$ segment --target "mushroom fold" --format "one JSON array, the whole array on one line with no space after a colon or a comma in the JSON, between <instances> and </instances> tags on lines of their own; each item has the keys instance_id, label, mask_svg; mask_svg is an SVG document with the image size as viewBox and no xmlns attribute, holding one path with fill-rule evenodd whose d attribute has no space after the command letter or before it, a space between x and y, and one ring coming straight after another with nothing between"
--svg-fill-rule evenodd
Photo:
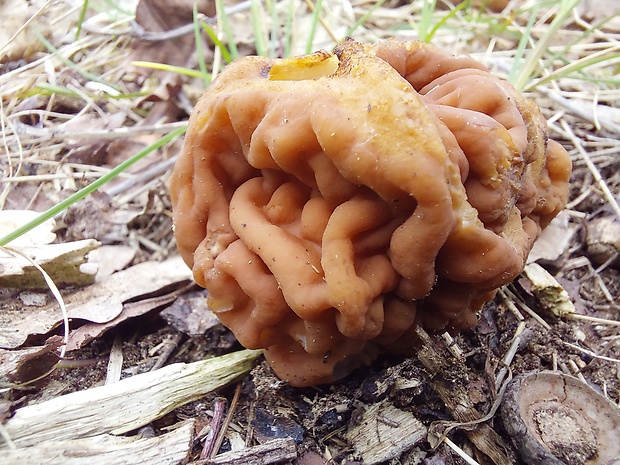
<instances>
[{"instance_id":1,"label":"mushroom fold","mask_svg":"<svg viewBox=\"0 0 620 465\"><path fill-rule=\"evenodd\" d=\"M265 348L266 358L279 377L297 387L332 382L374 359L381 350L415 352L415 325L433 331L456 330L476 324L476 312L503 285L521 273L534 239L566 203L571 165L567 152L557 143L548 139L546 122L535 104L519 95L512 86L469 57L452 57L425 43L388 41L368 46L349 40L330 52L285 59L244 57L227 66L202 96L191 117L186 139L171 180L175 233L179 251L192 270L197 283L208 290L208 305L246 348Z\"/></svg>"}]
</instances>

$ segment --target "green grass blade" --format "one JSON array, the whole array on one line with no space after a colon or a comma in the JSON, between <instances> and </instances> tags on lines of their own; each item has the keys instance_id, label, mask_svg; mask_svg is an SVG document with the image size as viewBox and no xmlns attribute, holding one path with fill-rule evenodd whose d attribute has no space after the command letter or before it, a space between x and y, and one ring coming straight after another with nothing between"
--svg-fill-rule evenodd
<instances>
[{"instance_id":1,"label":"green grass blade","mask_svg":"<svg viewBox=\"0 0 620 465\"><path fill-rule=\"evenodd\" d=\"M218 20L221 25L226 38L231 58L234 60L238 58L239 54L236 43L235 39L234 34L230 25L228 15L226 11L222 0L215 0L216 5L216 9Z\"/></svg>"},{"instance_id":2,"label":"green grass blade","mask_svg":"<svg viewBox=\"0 0 620 465\"><path fill-rule=\"evenodd\" d=\"M286 17L285 21L284 38L284 57L290 57L291 53L293 41L293 30L295 7L295 0L288 0L288 5Z\"/></svg>"},{"instance_id":3,"label":"green grass blade","mask_svg":"<svg viewBox=\"0 0 620 465\"><path fill-rule=\"evenodd\" d=\"M313 15L311 24L311 28L307 39L305 53L308 54L312 53L314 46L314 40L315 38L317 25L319 21L322 8L322 0L317 0L317 1L314 7Z\"/></svg>"},{"instance_id":4,"label":"green grass blade","mask_svg":"<svg viewBox=\"0 0 620 465\"><path fill-rule=\"evenodd\" d=\"M34 33L36 36L52 54L61 60L65 65L74 70L85 78L90 80L96 82L103 84L119 92L121 91L120 87L114 85L104 80L97 76L82 69L72 61L61 54L59 50L55 47L44 37L36 31Z\"/></svg>"},{"instance_id":5,"label":"green grass blade","mask_svg":"<svg viewBox=\"0 0 620 465\"><path fill-rule=\"evenodd\" d=\"M346 35L347 37L351 36L356 29L366 22L368 18L372 15L373 12L384 4L386 0L381 0L377 2L363 15L347 30Z\"/></svg>"},{"instance_id":6,"label":"green grass blade","mask_svg":"<svg viewBox=\"0 0 620 465\"><path fill-rule=\"evenodd\" d=\"M41 214L31 221L15 230L4 237L0 238L0 246L4 246L44 222L60 213L73 204L87 196L108 182L113 179L150 153L160 148L175 138L181 135L186 131L187 127L182 127L168 134L136 154L87 186L72 195L63 201L57 204Z\"/></svg>"},{"instance_id":7,"label":"green grass blade","mask_svg":"<svg viewBox=\"0 0 620 465\"><path fill-rule=\"evenodd\" d=\"M436 0L423 0L422 9L419 22L417 26L418 39L426 43L430 42L430 36L429 32L431 28L433 11L434 13L436 6Z\"/></svg>"},{"instance_id":8,"label":"green grass blade","mask_svg":"<svg viewBox=\"0 0 620 465\"><path fill-rule=\"evenodd\" d=\"M265 38L265 32L263 28L263 23L264 11L260 0L251 0L250 8L251 16L251 20L254 36L255 46L257 54L261 56L267 56L269 52L266 44L267 42Z\"/></svg>"},{"instance_id":9,"label":"green grass blade","mask_svg":"<svg viewBox=\"0 0 620 465\"><path fill-rule=\"evenodd\" d=\"M196 51L198 64L202 75L202 79L205 87L207 87L210 83L210 76L208 72L207 67L204 50L201 29L199 26L198 7L197 3L194 3L193 8L193 16L194 34Z\"/></svg>"},{"instance_id":10,"label":"green grass blade","mask_svg":"<svg viewBox=\"0 0 620 465\"><path fill-rule=\"evenodd\" d=\"M436 23L428 34L427 42L431 41L438 30L447 23L447 21L453 17L461 10L465 8L469 4L469 0L465 0L459 4L454 8L453 8Z\"/></svg>"},{"instance_id":11,"label":"green grass blade","mask_svg":"<svg viewBox=\"0 0 620 465\"><path fill-rule=\"evenodd\" d=\"M528 81L532 76L534 71L540 60L547 51L552 40L560 28L565 24L566 20L572 13L574 9L581 0L561 0L559 10L555 17L541 38L537 42L535 46L528 55L522 67L518 71L516 76L512 82L516 89L523 90Z\"/></svg>"},{"instance_id":12,"label":"green grass blade","mask_svg":"<svg viewBox=\"0 0 620 465\"><path fill-rule=\"evenodd\" d=\"M233 59L227 47L221 41L217 36L215 32L208 24L202 23L202 27L209 36L214 43L216 47L218 47L220 51L225 62L230 63Z\"/></svg>"},{"instance_id":13,"label":"green grass blade","mask_svg":"<svg viewBox=\"0 0 620 465\"><path fill-rule=\"evenodd\" d=\"M589 67L599 63L620 58L620 53L609 53L609 51L605 51L605 53L595 54L583 58L574 62L570 63L563 67L554 71L548 75L533 83L528 89L539 85L546 84L554 80L571 75L571 74L583 71ZM574 78L580 79L579 75Z\"/></svg>"},{"instance_id":14,"label":"green grass blade","mask_svg":"<svg viewBox=\"0 0 620 465\"><path fill-rule=\"evenodd\" d=\"M134 61L130 63L134 66L164 71L168 71L187 76L189 77L200 78L202 79L204 76L202 71L192 69L188 68L171 65L163 63L138 61Z\"/></svg>"},{"instance_id":15,"label":"green grass blade","mask_svg":"<svg viewBox=\"0 0 620 465\"><path fill-rule=\"evenodd\" d=\"M75 35L75 40L78 40L79 37L81 32L83 22L84 22L86 14L88 8L89 0L84 0L82 6L78 20L77 25L77 27Z\"/></svg>"}]
</instances>

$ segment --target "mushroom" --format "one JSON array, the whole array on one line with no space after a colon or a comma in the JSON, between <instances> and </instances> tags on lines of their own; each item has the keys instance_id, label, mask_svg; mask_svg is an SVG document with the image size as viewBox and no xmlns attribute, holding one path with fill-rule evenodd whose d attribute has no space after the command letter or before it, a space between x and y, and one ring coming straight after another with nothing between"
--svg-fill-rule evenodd
<instances>
[{"instance_id":1,"label":"mushroom","mask_svg":"<svg viewBox=\"0 0 620 465\"><path fill-rule=\"evenodd\" d=\"M515 378L507 388L501 410L503 423L525 463L532 465L603 465L620 464L620 415L616 406L586 384L576 378L556 372L545 371L526 373Z\"/></svg>"},{"instance_id":2,"label":"mushroom","mask_svg":"<svg viewBox=\"0 0 620 465\"><path fill-rule=\"evenodd\" d=\"M432 331L456 330L476 324L476 312L502 286L520 273L535 237L566 204L571 163L565 149L547 137L546 122L535 105L470 57L452 57L425 43L388 41L369 46L350 40L336 47L333 54L325 52L294 58L243 57L227 66L202 96L190 118L186 139L171 179L175 234L179 251L192 270L197 283L208 290L208 305L246 348L265 348L265 356L279 377L298 387L331 382L372 361L381 350L415 352L415 328L418 324Z\"/></svg>"}]
</instances>

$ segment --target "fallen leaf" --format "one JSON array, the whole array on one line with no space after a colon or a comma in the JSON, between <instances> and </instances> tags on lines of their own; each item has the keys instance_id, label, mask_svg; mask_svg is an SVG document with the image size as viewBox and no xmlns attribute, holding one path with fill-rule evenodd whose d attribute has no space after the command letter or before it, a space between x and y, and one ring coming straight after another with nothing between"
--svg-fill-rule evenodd
<instances>
[{"instance_id":1,"label":"fallen leaf","mask_svg":"<svg viewBox=\"0 0 620 465\"><path fill-rule=\"evenodd\" d=\"M92 323L86 324L71 332L66 347L66 351L71 351L81 348L91 341L99 337L105 332L130 318L134 318L145 314L153 310L164 307L175 301L179 295L186 291L190 281L178 282L179 288L160 296L139 300L135 302L131 302L123 304L123 309L119 315L110 321L102 323Z\"/></svg>"},{"instance_id":2,"label":"fallen leaf","mask_svg":"<svg viewBox=\"0 0 620 465\"><path fill-rule=\"evenodd\" d=\"M539 260L550 261L556 261L569 247L572 238L577 229L577 226L569 222L569 217L567 212L563 211L554 218L537 239L528 257L527 262L532 263Z\"/></svg>"},{"instance_id":3,"label":"fallen leaf","mask_svg":"<svg viewBox=\"0 0 620 465\"><path fill-rule=\"evenodd\" d=\"M45 46L32 31L36 31L47 39L59 38L66 34L75 20L67 15L61 15L59 11L71 8L71 1L67 0L63 2L51 2L44 0L30 0L26 2L22 0L5 0L0 3L0 64L13 60L21 59L30 60L36 52L45 50ZM19 32L22 27L30 19L30 24ZM52 23L51 18L64 18ZM45 7L37 16L33 17L44 5Z\"/></svg>"},{"instance_id":4,"label":"fallen leaf","mask_svg":"<svg viewBox=\"0 0 620 465\"><path fill-rule=\"evenodd\" d=\"M208 307L206 303L206 290L200 290L185 294L176 299L172 304L161 312L161 316L165 319L167 323L176 329L192 337L198 337L204 335L206 331L221 323L219 319Z\"/></svg>"},{"instance_id":5,"label":"fallen leaf","mask_svg":"<svg viewBox=\"0 0 620 465\"><path fill-rule=\"evenodd\" d=\"M58 362L59 358L56 351L63 343L63 339L57 336L49 339L44 346L31 347L17 350L8 350L0 349L0 383L19 383L35 379L48 371Z\"/></svg>"},{"instance_id":6,"label":"fallen leaf","mask_svg":"<svg viewBox=\"0 0 620 465\"><path fill-rule=\"evenodd\" d=\"M55 220L51 218L24 234L10 242L10 246L17 247L35 246L52 243L56 237L53 231L56 225ZM35 219L40 214L36 212L28 210L2 210L0 213L0 237L4 237L24 225Z\"/></svg>"},{"instance_id":7,"label":"fallen leaf","mask_svg":"<svg viewBox=\"0 0 620 465\"><path fill-rule=\"evenodd\" d=\"M115 273L102 281L67 295L64 298L69 318L101 323L108 322L119 316L125 302L151 297L165 287L191 279L191 272L180 257L176 256L162 262L145 262ZM46 334L62 322L62 313L56 304L41 307L31 308L26 312L24 305L11 299L3 299L0 303L0 348L15 348L21 346L30 335Z\"/></svg>"},{"instance_id":8,"label":"fallen leaf","mask_svg":"<svg viewBox=\"0 0 620 465\"><path fill-rule=\"evenodd\" d=\"M132 262L136 254L136 250L132 247L124 245L103 245L89 254L89 261L97 265L97 270L96 281L100 281L116 272L125 268Z\"/></svg>"}]
</instances>

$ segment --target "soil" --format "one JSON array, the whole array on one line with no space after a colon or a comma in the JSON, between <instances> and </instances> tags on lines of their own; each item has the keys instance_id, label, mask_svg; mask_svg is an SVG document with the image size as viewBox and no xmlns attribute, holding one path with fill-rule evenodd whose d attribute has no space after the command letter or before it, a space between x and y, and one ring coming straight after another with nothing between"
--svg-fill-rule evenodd
<instances>
[{"instance_id":1,"label":"soil","mask_svg":"<svg viewBox=\"0 0 620 465\"><path fill-rule=\"evenodd\" d=\"M502 391L494 383L504 366L503 361L512 344L521 319L526 323L518 347L506 371L505 380L529 371L556 370L578 376L616 405L620 405L620 333L617 325L567 317L560 318L546 311L543 304L530 292L526 278L519 278L507 288L540 317L541 322L522 310L515 313L501 295L482 309L477 326L448 338L432 334L432 341L450 362L438 377L420 357L383 354L370 366L361 368L336 384L306 388L292 388L277 378L263 359L240 382L179 408L144 428L151 434L159 434L186 418L199 418L202 425L209 425L217 403L224 399L227 406L238 396L231 423L248 445L280 437L294 438L299 452L294 465L334 464L349 465L364 463L346 433L375 405L388 405L409 413L431 431L449 424L448 438L481 464L491 464L491 459L474 446L471 432L476 425L454 425L455 413L441 393L440 384L457 386L474 413L495 432L513 464L525 465L503 427L497 407ZM56 369L39 380L21 388L5 390L0 406L0 418L9 417L13 409L68 393L101 385L106 377L107 365L113 345L121 343L123 358L122 377L131 377L164 363L193 362L241 349L231 332L216 323L198 335L173 318L162 316L162 307L119 324L83 348L75 351ZM540 262L559 280L575 305L577 313L618 323L620 308L620 268L617 247L609 243L602 250L587 243L594 233L587 228L594 220L605 219L617 224L616 216L588 167L577 159L571 181L569 225L575 230L565 251L553 260ZM131 245L137 252L132 264L159 259L175 254L168 194L164 180L153 185L147 199L134 205L112 205L113 199L97 196L78 205L64 217L64 227L58 233L58 242L90 237L104 237L110 243ZM459 465L467 462L442 441L435 447L427 439L382 463L396 464ZM620 173L617 155L597 167L616 199L620 193ZM18 199L28 197L42 202L47 195L27 194L28 184L9 198L7 205L23 206ZM24 367L18 382L33 379L45 371L35 365ZM582 138L595 141L599 133L589 124L580 125ZM589 458L588 442L575 444L576 455ZM199 458L205 433L195 441L192 459ZM204 292L193 288L180 298L203 299ZM127 220L118 223L107 214L113 210ZM231 449L230 441L224 440L220 453ZM564 448L557 455L570 462L567 453ZM78 328L84 322L74 321L71 328ZM44 337L60 335L60 328ZM42 341L29 339L27 346ZM569 148L569 140L559 140ZM48 302L54 299L48 291ZM389 417L381 420L389 425Z\"/></svg>"}]
</instances>

